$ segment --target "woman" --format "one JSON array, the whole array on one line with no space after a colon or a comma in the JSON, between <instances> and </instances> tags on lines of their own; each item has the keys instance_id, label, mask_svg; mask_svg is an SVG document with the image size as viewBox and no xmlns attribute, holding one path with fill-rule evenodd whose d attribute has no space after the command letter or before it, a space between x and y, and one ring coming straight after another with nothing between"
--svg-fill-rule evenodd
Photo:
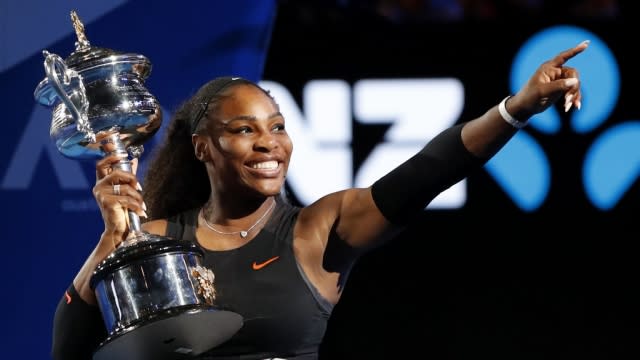
<instances>
[{"instance_id":1,"label":"woman","mask_svg":"<svg viewBox=\"0 0 640 360\"><path fill-rule=\"evenodd\" d=\"M463 178L490 158L525 124L527 119L563 98L565 111L582 104L577 70L565 66L566 61L584 50L589 42L583 42L542 64L522 89L476 119L447 129L432 140L417 154L368 188L354 188L332 193L303 208L290 205L281 196L293 147L285 128L285 121L274 99L256 84L240 78L217 78L204 85L175 115L165 143L161 146L149 168L144 200L134 174L110 169L119 157L109 156L97 162L97 182L93 190L105 222L105 229L95 249L79 272L56 313L53 352L55 359L87 359L105 334L93 291L89 288L89 280L96 265L115 249L127 236L126 212L130 210L148 219L142 228L150 233L193 241L205 250L204 264L216 273L217 304L241 314L245 320L243 327L232 339L207 353L203 358L215 358L216 354L234 355L238 358L257 359L276 357L293 359L316 358L332 308L339 300L350 267L364 251L380 244L421 210L438 194Z\"/></svg>"}]
</instances>

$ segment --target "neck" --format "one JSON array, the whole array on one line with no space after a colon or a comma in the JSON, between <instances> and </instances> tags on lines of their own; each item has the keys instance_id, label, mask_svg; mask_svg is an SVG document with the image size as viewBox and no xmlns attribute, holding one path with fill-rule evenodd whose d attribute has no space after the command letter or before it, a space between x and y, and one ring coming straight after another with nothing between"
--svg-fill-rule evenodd
<instances>
[{"instance_id":1,"label":"neck","mask_svg":"<svg viewBox=\"0 0 640 360\"><path fill-rule=\"evenodd\" d=\"M202 206L202 215L207 222L230 228L231 229L243 230L254 224L254 222L266 213L270 211L270 209L275 203L275 198L272 196L266 198L247 200L243 201L237 200L224 201L218 197L212 197Z\"/></svg>"}]
</instances>

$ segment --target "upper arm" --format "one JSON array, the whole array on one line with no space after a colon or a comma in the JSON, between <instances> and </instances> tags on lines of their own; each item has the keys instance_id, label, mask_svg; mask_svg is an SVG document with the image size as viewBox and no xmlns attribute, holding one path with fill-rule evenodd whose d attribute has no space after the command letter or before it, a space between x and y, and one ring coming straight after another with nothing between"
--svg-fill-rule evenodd
<instances>
[{"instance_id":1,"label":"upper arm","mask_svg":"<svg viewBox=\"0 0 640 360\"><path fill-rule=\"evenodd\" d=\"M321 294L335 303L339 297L351 267L358 256L364 249L369 247L382 238L389 225L374 203L370 189L349 189L328 195L301 210L294 232L294 245L296 258L311 281L319 290Z\"/></svg>"},{"instance_id":2,"label":"upper arm","mask_svg":"<svg viewBox=\"0 0 640 360\"><path fill-rule=\"evenodd\" d=\"M360 248L370 247L382 240L383 236L389 228L390 224L377 207L372 197L371 188L366 188L362 189L352 189L345 191L340 205L339 216L337 220L335 229L338 236L353 247Z\"/></svg>"},{"instance_id":3,"label":"upper arm","mask_svg":"<svg viewBox=\"0 0 640 360\"><path fill-rule=\"evenodd\" d=\"M318 227L325 247L327 240L334 234L352 248L364 248L372 245L384 235L390 224L375 205L370 188L354 188L327 195L303 210L301 216L303 224L313 223L313 227Z\"/></svg>"}]
</instances>

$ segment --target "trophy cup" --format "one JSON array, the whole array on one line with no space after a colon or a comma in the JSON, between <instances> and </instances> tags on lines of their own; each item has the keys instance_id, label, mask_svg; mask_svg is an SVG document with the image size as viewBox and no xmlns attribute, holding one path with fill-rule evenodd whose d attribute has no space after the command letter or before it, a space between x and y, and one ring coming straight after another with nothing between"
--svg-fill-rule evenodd
<instances>
[{"instance_id":1,"label":"trophy cup","mask_svg":"<svg viewBox=\"0 0 640 360\"><path fill-rule=\"evenodd\" d=\"M203 251L192 242L154 235L142 231L139 217L132 210L128 214L130 235L118 248L98 265L92 275L91 282L108 334L94 354L93 360L114 359L177 359L194 357L224 342L240 329L243 319L239 314L216 307L213 272L202 265ZM105 48L92 47L85 36L84 27L76 13L72 10L71 17L77 38L75 51L64 60L58 55L43 51L46 76L35 89L34 96L39 103L53 108L50 135L57 148L64 156L74 159L96 159L115 153L128 155L113 167L132 172L130 159L139 157L143 151L143 143L154 135L160 126L162 115L158 101L143 85L151 70L151 64L147 58L138 54L122 53Z\"/></svg>"}]
</instances>

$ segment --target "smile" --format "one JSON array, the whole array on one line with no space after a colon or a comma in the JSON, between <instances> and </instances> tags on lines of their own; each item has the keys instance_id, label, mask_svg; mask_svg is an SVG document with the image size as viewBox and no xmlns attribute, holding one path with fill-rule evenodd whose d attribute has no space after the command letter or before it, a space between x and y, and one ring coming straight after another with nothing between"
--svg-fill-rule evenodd
<instances>
[{"instance_id":1,"label":"smile","mask_svg":"<svg viewBox=\"0 0 640 360\"><path fill-rule=\"evenodd\" d=\"M278 168L278 161L272 160L271 161L267 161L251 164L251 168L255 169L268 170L274 170Z\"/></svg>"}]
</instances>

